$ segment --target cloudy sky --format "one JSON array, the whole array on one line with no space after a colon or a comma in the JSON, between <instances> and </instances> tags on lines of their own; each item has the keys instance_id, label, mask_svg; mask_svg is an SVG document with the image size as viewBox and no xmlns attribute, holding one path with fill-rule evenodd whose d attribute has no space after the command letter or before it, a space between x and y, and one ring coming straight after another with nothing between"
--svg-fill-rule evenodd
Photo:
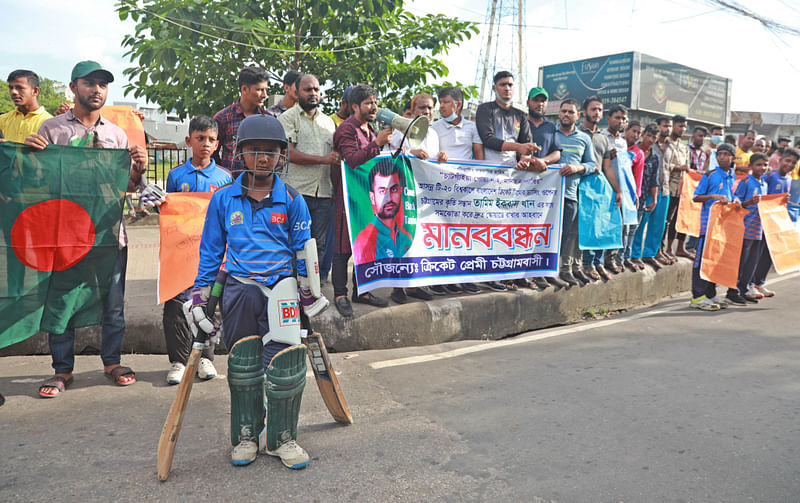
<instances>
[{"instance_id":1,"label":"cloudy sky","mask_svg":"<svg viewBox=\"0 0 800 503\"><path fill-rule=\"evenodd\" d=\"M527 88L537 84L538 67L545 65L634 50L732 79L732 110L800 113L800 94L796 91L800 77L800 37L784 35L779 38L769 33L757 21L740 18L714 8L702 0L540 0L526 2L524 39L526 72L524 84ZM67 81L74 62L85 59L95 59L111 70L117 79L111 87L111 100L134 100L122 94L123 70L129 64L120 45L123 36L133 31L133 23L119 21L111 0L28 0L3 6L4 22L0 37L0 76L5 77L12 69L28 68L54 80ZM482 23L486 20L487 0L414 0L405 4L415 14L440 13ZM444 59L451 72L448 79L474 84L483 37L479 35L451 51ZM800 11L795 0L739 0L741 4L788 25L800 28ZM500 43L511 44L514 20L507 17L500 28ZM498 68L510 66L512 55L508 50L497 62Z\"/></svg>"}]
</instances>

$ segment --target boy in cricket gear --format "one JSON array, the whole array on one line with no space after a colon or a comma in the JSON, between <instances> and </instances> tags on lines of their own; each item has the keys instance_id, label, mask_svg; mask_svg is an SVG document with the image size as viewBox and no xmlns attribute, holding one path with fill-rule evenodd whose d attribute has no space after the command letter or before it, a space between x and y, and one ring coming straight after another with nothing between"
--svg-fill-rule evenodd
<instances>
[{"instance_id":1,"label":"boy in cricket gear","mask_svg":"<svg viewBox=\"0 0 800 503\"><path fill-rule=\"evenodd\" d=\"M279 457L288 468L303 468L310 462L309 455L296 442L299 409L306 374L305 348L300 339L300 302L308 313L319 314L328 304L319 290L318 266L314 263L314 245L310 237L310 214L301 194L280 179L286 165L287 140L281 123L272 116L253 115L244 119L239 126L235 152L245 169L232 185L220 189L212 196L207 213L200 248L200 262L192 296L191 323L213 329L214 323L204 308L216 275L225 256L226 277L221 305L223 337L230 351L228 377L231 396L231 419L232 463L243 466L255 460L261 442L265 453ZM292 260L295 256L299 282L295 279ZM267 408L265 428L264 395Z\"/></svg>"}]
</instances>

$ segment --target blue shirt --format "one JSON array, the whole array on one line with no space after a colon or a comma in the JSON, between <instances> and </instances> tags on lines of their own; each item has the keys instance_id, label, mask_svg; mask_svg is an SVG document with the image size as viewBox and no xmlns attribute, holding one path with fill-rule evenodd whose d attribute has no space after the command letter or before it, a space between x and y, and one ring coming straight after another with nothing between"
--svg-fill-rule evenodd
<instances>
[{"instance_id":1,"label":"blue shirt","mask_svg":"<svg viewBox=\"0 0 800 503\"><path fill-rule=\"evenodd\" d=\"M733 200L732 188L735 180L732 166L728 172L719 167L714 170L709 172L702 177L694 193L693 197L704 195L713 195L717 194L726 196L730 202ZM712 199L702 203L701 220L701 226L700 235L706 235L709 212L711 207L717 200Z\"/></svg>"},{"instance_id":2,"label":"blue shirt","mask_svg":"<svg viewBox=\"0 0 800 503\"><path fill-rule=\"evenodd\" d=\"M781 174L777 170L769 173L766 178L767 187L768 191L767 194L774 194L787 193L790 191L791 183L791 176L789 172L784 176L779 175Z\"/></svg>"},{"instance_id":3,"label":"blue shirt","mask_svg":"<svg viewBox=\"0 0 800 503\"><path fill-rule=\"evenodd\" d=\"M564 180L564 198L574 201L578 201L578 188L581 177L589 175L595 172L596 168L596 163L594 155L594 150L591 138L585 133L576 128L568 136L558 130L556 136L559 144L562 149L560 164L582 164L585 168L585 172L576 174L568 175Z\"/></svg>"},{"instance_id":4,"label":"blue shirt","mask_svg":"<svg viewBox=\"0 0 800 503\"><path fill-rule=\"evenodd\" d=\"M556 133L557 129L554 123L546 119L537 127L529 120L529 124L532 136L532 141L542 149L534 154L537 157L542 158L557 150L562 150L558 135Z\"/></svg>"},{"instance_id":5,"label":"blue shirt","mask_svg":"<svg viewBox=\"0 0 800 503\"><path fill-rule=\"evenodd\" d=\"M757 194L760 195L766 194L766 185L763 181L756 178L749 174L746 178L739 183L733 196L742 202L746 202ZM757 203L747 207L748 212L744 219L745 229L744 238L752 240L760 240L762 235L762 229Z\"/></svg>"},{"instance_id":6,"label":"blue shirt","mask_svg":"<svg viewBox=\"0 0 800 503\"><path fill-rule=\"evenodd\" d=\"M166 187L167 193L178 192L213 192L226 185L232 183L232 178L229 171L216 165L215 161L212 158L210 165L203 169L199 169L191 164L191 157L184 164L173 169L169 172Z\"/></svg>"},{"instance_id":7,"label":"blue shirt","mask_svg":"<svg viewBox=\"0 0 800 503\"><path fill-rule=\"evenodd\" d=\"M295 252L302 250L310 235L311 218L306 203L301 195L275 175L273 189L269 197L257 202L246 196L245 190L240 184L244 174L239 177L238 183L229 185L215 192L211 199L207 212L200 247L200 262L194 287L204 287L212 284L227 252L225 270L236 276L252 279L270 287L281 277L293 275L292 260ZM305 261L297 260L298 275L306 276Z\"/></svg>"}]
</instances>

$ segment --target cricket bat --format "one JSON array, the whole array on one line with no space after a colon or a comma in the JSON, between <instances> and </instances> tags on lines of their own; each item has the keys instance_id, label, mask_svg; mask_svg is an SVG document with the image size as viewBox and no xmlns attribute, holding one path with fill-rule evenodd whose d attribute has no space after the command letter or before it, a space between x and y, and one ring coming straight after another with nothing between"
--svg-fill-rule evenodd
<instances>
[{"instance_id":1,"label":"cricket bat","mask_svg":"<svg viewBox=\"0 0 800 503\"><path fill-rule=\"evenodd\" d=\"M157 476L159 481L166 481L169 475L186 407L192 388L204 345L208 335L198 328L198 333L193 342L192 349L188 358L183 377L179 385L164 424L157 448ZM224 270L218 274L205 312L214 314L224 283Z\"/></svg>"},{"instance_id":2,"label":"cricket bat","mask_svg":"<svg viewBox=\"0 0 800 503\"><path fill-rule=\"evenodd\" d=\"M321 334L314 332L305 313L301 311L301 319L303 326L303 335L302 340L306 347L313 372L321 395L325 404L335 421L344 424L353 424L353 419L346 401L343 395Z\"/></svg>"}]
</instances>

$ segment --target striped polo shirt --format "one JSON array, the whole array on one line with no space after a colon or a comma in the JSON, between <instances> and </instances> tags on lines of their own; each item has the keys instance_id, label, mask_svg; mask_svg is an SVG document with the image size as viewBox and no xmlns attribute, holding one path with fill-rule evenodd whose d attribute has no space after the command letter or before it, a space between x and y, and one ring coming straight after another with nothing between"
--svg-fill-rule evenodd
<instances>
[{"instance_id":1,"label":"striped polo shirt","mask_svg":"<svg viewBox=\"0 0 800 503\"><path fill-rule=\"evenodd\" d=\"M729 200L733 200L732 188L735 180L735 176L732 169L726 171L719 167L711 171L706 173L701 179L694 193L694 197L702 195L713 195L717 194L726 196ZM701 213L701 226L700 235L706 235L709 212L711 207L716 201L712 199L704 202L703 201Z\"/></svg>"},{"instance_id":2,"label":"striped polo shirt","mask_svg":"<svg viewBox=\"0 0 800 503\"><path fill-rule=\"evenodd\" d=\"M749 174L747 177L738 184L734 197L744 202L752 198L755 194L762 195L766 194L766 183ZM762 229L760 217L757 203L747 207L748 212L744 219L745 229L744 238L752 240L760 240L762 235Z\"/></svg>"}]
</instances>

